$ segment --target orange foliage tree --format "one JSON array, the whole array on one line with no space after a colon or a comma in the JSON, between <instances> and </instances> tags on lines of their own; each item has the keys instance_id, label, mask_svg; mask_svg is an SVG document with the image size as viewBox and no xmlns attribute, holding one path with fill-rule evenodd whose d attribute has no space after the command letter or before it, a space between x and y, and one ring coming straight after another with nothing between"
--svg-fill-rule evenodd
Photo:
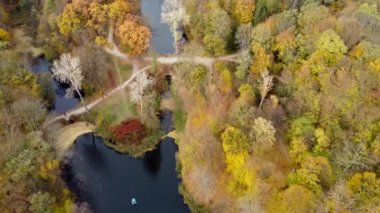
<instances>
[{"instance_id":1,"label":"orange foliage tree","mask_svg":"<svg viewBox=\"0 0 380 213\"><path fill-rule=\"evenodd\" d=\"M145 51L149 46L150 38L151 34L149 28L145 26L140 25L134 21L126 20L117 30L117 35L119 38L123 47L124 48L130 52L130 54L135 55L139 55Z\"/></svg>"}]
</instances>

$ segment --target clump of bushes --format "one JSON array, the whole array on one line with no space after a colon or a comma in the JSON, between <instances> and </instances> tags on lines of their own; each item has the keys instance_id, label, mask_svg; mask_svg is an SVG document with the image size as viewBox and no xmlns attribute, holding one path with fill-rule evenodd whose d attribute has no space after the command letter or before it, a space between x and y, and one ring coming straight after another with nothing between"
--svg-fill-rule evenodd
<instances>
[{"instance_id":1,"label":"clump of bushes","mask_svg":"<svg viewBox=\"0 0 380 213\"><path fill-rule=\"evenodd\" d=\"M141 140L144 135L144 127L138 119L131 119L133 120L129 120L125 121L118 125L111 128L112 133L113 137L116 141L118 141L131 144L137 144Z\"/></svg>"}]
</instances>

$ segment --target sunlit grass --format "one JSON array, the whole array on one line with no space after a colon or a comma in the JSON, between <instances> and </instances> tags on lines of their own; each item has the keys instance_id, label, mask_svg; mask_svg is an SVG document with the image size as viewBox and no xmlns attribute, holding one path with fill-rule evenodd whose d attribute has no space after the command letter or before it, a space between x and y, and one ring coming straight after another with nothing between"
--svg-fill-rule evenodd
<instances>
[{"instance_id":1,"label":"sunlit grass","mask_svg":"<svg viewBox=\"0 0 380 213\"><path fill-rule=\"evenodd\" d=\"M123 91L112 95L105 100L96 107L95 108L95 109L99 114L100 115L105 118L111 122L112 123L109 124L114 125L118 124L127 119L133 118L137 116L137 112L136 111L133 103L129 100L128 96L125 91Z\"/></svg>"},{"instance_id":2,"label":"sunlit grass","mask_svg":"<svg viewBox=\"0 0 380 213\"><path fill-rule=\"evenodd\" d=\"M114 69L113 70L114 76L116 81L118 85L122 84L123 82L129 79L132 73L132 66L129 64L127 64L119 59L113 58Z\"/></svg>"}]
</instances>

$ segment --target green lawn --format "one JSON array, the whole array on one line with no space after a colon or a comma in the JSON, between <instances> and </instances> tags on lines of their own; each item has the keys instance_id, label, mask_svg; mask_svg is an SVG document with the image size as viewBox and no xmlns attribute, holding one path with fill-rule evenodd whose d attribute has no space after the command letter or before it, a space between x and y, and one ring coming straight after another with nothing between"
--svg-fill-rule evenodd
<instances>
[{"instance_id":1,"label":"green lawn","mask_svg":"<svg viewBox=\"0 0 380 213\"><path fill-rule=\"evenodd\" d=\"M114 63L114 67L113 72L115 79L115 80L117 83L119 85L125 81L129 79L132 73L132 65L126 63L118 59L115 58L113 59Z\"/></svg>"},{"instance_id":2,"label":"green lawn","mask_svg":"<svg viewBox=\"0 0 380 213\"><path fill-rule=\"evenodd\" d=\"M134 105L129 99L128 94L124 91L113 95L105 100L96 107L95 108L95 109L101 116L109 121L110 121L111 125L119 124L121 122L127 119L136 117L137 115L136 111L135 110Z\"/></svg>"}]
</instances>

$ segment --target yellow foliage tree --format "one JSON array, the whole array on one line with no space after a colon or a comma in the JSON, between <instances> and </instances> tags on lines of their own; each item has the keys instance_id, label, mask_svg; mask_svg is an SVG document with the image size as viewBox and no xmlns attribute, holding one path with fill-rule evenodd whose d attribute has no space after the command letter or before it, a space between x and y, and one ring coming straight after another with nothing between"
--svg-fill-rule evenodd
<instances>
[{"instance_id":1,"label":"yellow foliage tree","mask_svg":"<svg viewBox=\"0 0 380 213\"><path fill-rule=\"evenodd\" d=\"M234 10L234 15L236 19L237 19L239 23L248 23L252 21L253 19L253 13L255 9L255 1L253 0L237 0L235 1Z\"/></svg>"},{"instance_id":2,"label":"yellow foliage tree","mask_svg":"<svg viewBox=\"0 0 380 213\"><path fill-rule=\"evenodd\" d=\"M330 140L327 136L324 130L320 128L317 128L314 133L316 140L317 144L314 146L313 151L313 152L317 154L321 154L325 153L328 149L330 145Z\"/></svg>"},{"instance_id":3,"label":"yellow foliage tree","mask_svg":"<svg viewBox=\"0 0 380 213\"><path fill-rule=\"evenodd\" d=\"M269 202L267 209L268 212L273 213L296 213L315 212L316 208L316 197L311 191L304 187L299 185L292 185L284 191L277 195L273 200Z\"/></svg>"},{"instance_id":4,"label":"yellow foliage tree","mask_svg":"<svg viewBox=\"0 0 380 213\"><path fill-rule=\"evenodd\" d=\"M251 72L255 75L260 75L267 70L270 64L270 57L266 52L263 46L259 43L256 43L252 45L253 59L251 66Z\"/></svg>"},{"instance_id":5,"label":"yellow foliage tree","mask_svg":"<svg viewBox=\"0 0 380 213\"><path fill-rule=\"evenodd\" d=\"M278 57L285 62L292 60L294 60L294 56L296 47L295 37L294 33L292 29L289 29L279 34L275 39L275 40L274 44L272 48L273 50L278 52Z\"/></svg>"},{"instance_id":6,"label":"yellow foliage tree","mask_svg":"<svg viewBox=\"0 0 380 213\"><path fill-rule=\"evenodd\" d=\"M342 40L339 36L335 31L330 29L323 32L320 37L316 42L317 51L321 53L324 58L326 63L330 65L337 63L343 56L347 51L347 48Z\"/></svg>"},{"instance_id":7,"label":"yellow foliage tree","mask_svg":"<svg viewBox=\"0 0 380 213\"><path fill-rule=\"evenodd\" d=\"M369 63L369 67L375 71L379 73L379 79L380 77L380 58L376 59L376 60Z\"/></svg>"},{"instance_id":8,"label":"yellow foliage tree","mask_svg":"<svg viewBox=\"0 0 380 213\"><path fill-rule=\"evenodd\" d=\"M87 19L86 26L90 27L94 29L99 32L103 31L103 25L107 22L108 18L108 12L107 14L108 8L108 7L109 6L98 3L91 3L89 10L89 15Z\"/></svg>"},{"instance_id":9,"label":"yellow foliage tree","mask_svg":"<svg viewBox=\"0 0 380 213\"><path fill-rule=\"evenodd\" d=\"M80 14L76 13L72 4L70 3L68 4L67 4L62 14L58 16L58 26L60 33L61 33L66 36L67 36L76 30L80 28L82 21Z\"/></svg>"},{"instance_id":10,"label":"yellow foliage tree","mask_svg":"<svg viewBox=\"0 0 380 213\"><path fill-rule=\"evenodd\" d=\"M8 42L10 39L10 34L5 30L1 28L0 29L0 41L4 42Z\"/></svg>"},{"instance_id":11,"label":"yellow foliage tree","mask_svg":"<svg viewBox=\"0 0 380 213\"><path fill-rule=\"evenodd\" d=\"M357 173L355 174L348 180L347 185L350 190L356 198L359 206L360 205L379 202L380 202L380 179L377 178L375 173L371 172L366 172L362 173Z\"/></svg>"},{"instance_id":12,"label":"yellow foliage tree","mask_svg":"<svg viewBox=\"0 0 380 213\"><path fill-rule=\"evenodd\" d=\"M248 149L249 145L248 138L238 129L234 127L230 126L221 134L222 146L225 153L226 165L227 166L226 170L232 175L233 179L230 183L228 188L230 192L234 195L239 196L246 193L254 190L254 183L255 177L254 172L248 169L246 163L248 156Z\"/></svg>"},{"instance_id":13,"label":"yellow foliage tree","mask_svg":"<svg viewBox=\"0 0 380 213\"><path fill-rule=\"evenodd\" d=\"M255 93L251 85L249 84L242 84L238 89L240 96L238 100L240 102L246 103L250 103L250 104L254 103L255 99Z\"/></svg>"},{"instance_id":14,"label":"yellow foliage tree","mask_svg":"<svg viewBox=\"0 0 380 213\"><path fill-rule=\"evenodd\" d=\"M54 182L56 179L56 177L53 172L59 168L59 162L56 160L49 160L43 164L40 165L40 169L39 174L42 179L47 180L52 180Z\"/></svg>"},{"instance_id":15,"label":"yellow foliage tree","mask_svg":"<svg viewBox=\"0 0 380 213\"><path fill-rule=\"evenodd\" d=\"M128 14L129 13L133 11L133 4L130 3L124 0L117 0L115 1L109 5L109 17L114 20L119 21L125 18Z\"/></svg>"},{"instance_id":16,"label":"yellow foliage tree","mask_svg":"<svg viewBox=\"0 0 380 213\"><path fill-rule=\"evenodd\" d=\"M308 148L304 141L304 140L297 138L295 139L293 139L290 144L290 156L293 162L294 161L296 163L302 163L306 158L309 154L308 152Z\"/></svg>"},{"instance_id":17,"label":"yellow foliage tree","mask_svg":"<svg viewBox=\"0 0 380 213\"><path fill-rule=\"evenodd\" d=\"M232 88L232 77L230 71L226 68L221 71L221 90L226 93L230 91Z\"/></svg>"}]
</instances>

